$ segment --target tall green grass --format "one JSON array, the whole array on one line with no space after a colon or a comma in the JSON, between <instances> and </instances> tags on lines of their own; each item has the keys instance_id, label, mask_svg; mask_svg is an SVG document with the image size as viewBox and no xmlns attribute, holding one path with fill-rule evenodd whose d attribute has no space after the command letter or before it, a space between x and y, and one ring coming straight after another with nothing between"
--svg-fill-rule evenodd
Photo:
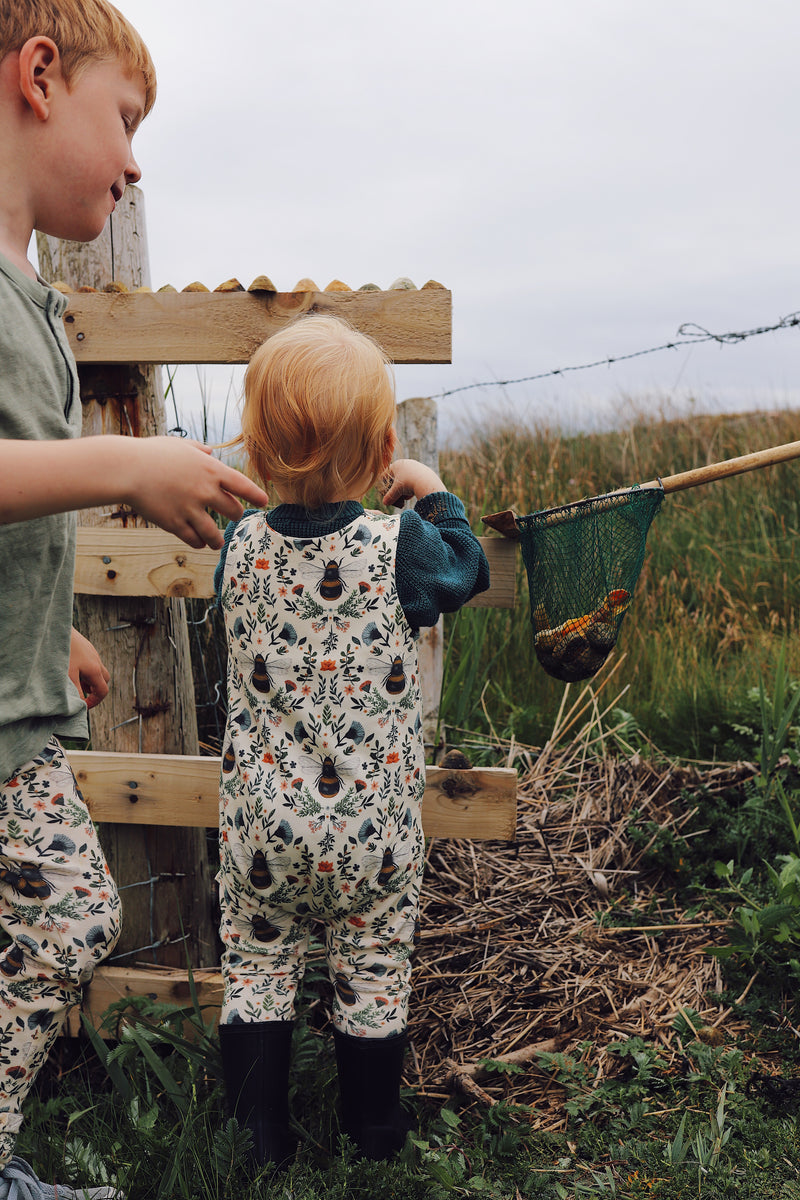
<instances>
[{"instance_id":1,"label":"tall green grass","mask_svg":"<svg viewBox=\"0 0 800 1200\"><path fill-rule=\"evenodd\" d=\"M796 548L800 519L800 460L667 496L648 537L646 561L615 652L626 657L615 677L620 686L630 685L624 701L639 727L665 750L689 758L729 757L736 751L735 730L742 697L762 674L771 675L782 640L787 639L787 672L796 678L800 670L800 648L796 636L800 599L800 560ZM449 487L463 498L477 532L481 515L510 507L523 514L798 439L798 416L789 412L668 419L643 413L618 432L567 436L547 427L524 428L508 423L474 431L461 448L442 453L441 471ZM517 609L513 612L469 610L449 622L450 670L463 672L466 659L477 689L470 704L459 691L457 709L448 701L449 677L445 681L444 719L453 726L510 737L536 746L547 738L566 686L545 674L533 652L526 579L521 562L518 570Z\"/></svg>"}]
</instances>

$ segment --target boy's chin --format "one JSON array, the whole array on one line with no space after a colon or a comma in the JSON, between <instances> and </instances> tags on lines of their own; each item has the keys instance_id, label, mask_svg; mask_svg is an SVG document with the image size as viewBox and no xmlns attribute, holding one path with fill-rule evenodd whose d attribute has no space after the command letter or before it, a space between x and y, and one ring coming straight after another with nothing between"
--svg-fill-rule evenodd
<instances>
[{"instance_id":1,"label":"boy's chin","mask_svg":"<svg viewBox=\"0 0 800 1200\"><path fill-rule=\"evenodd\" d=\"M49 236L63 240L84 243L92 242L101 236L107 225L110 214L98 214L94 216L85 214L79 219L72 215L65 220L53 221L47 225L43 223L37 226L38 231Z\"/></svg>"}]
</instances>

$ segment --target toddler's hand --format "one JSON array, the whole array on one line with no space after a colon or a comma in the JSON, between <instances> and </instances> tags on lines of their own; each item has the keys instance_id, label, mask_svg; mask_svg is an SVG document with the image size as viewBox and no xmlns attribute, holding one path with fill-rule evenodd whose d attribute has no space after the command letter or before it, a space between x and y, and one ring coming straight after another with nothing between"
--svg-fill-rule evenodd
<instances>
[{"instance_id":1,"label":"toddler's hand","mask_svg":"<svg viewBox=\"0 0 800 1200\"><path fill-rule=\"evenodd\" d=\"M399 459L391 464L381 484L384 490L381 501L386 505L401 505L406 499L413 498L418 500L430 493L447 490L439 476L430 468L415 460L407 459Z\"/></svg>"},{"instance_id":2,"label":"toddler's hand","mask_svg":"<svg viewBox=\"0 0 800 1200\"><path fill-rule=\"evenodd\" d=\"M244 512L237 495L257 506L264 506L269 502L266 492L243 474L213 457L210 449L197 442L173 437L153 437L131 440L134 458L131 471L132 477L124 498L141 515L179 537L194 548L209 547L219 549L223 543L223 533L205 509L210 508L231 520L237 520Z\"/></svg>"}]
</instances>

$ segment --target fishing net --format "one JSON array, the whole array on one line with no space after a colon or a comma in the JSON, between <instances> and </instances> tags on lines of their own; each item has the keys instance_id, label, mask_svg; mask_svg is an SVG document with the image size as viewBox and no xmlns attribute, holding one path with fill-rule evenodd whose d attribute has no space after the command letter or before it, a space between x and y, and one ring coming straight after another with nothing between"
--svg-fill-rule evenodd
<instances>
[{"instance_id":1,"label":"fishing net","mask_svg":"<svg viewBox=\"0 0 800 1200\"><path fill-rule=\"evenodd\" d=\"M647 487L609 494L515 518L528 577L535 652L540 663L550 675L567 683L594 677L614 647L643 562L647 532L663 501L663 488Z\"/></svg>"}]
</instances>

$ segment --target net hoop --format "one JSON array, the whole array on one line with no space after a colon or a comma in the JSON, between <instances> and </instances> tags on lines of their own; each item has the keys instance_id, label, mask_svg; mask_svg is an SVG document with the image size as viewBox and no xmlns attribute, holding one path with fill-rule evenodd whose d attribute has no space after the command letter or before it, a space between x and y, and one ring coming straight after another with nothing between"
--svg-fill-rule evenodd
<instances>
[{"instance_id":1,"label":"net hoop","mask_svg":"<svg viewBox=\"0 0 800 1200\"><path fill-rule=\"evenodd\" d=\"M664 489L660 481L656 484L613 492L515 518L528 579L534 648L538 660L547 673L564 682L578 682L595 676L613 650L643 564L647 532L663 501Z\"/></svg>"}]
</instances>

